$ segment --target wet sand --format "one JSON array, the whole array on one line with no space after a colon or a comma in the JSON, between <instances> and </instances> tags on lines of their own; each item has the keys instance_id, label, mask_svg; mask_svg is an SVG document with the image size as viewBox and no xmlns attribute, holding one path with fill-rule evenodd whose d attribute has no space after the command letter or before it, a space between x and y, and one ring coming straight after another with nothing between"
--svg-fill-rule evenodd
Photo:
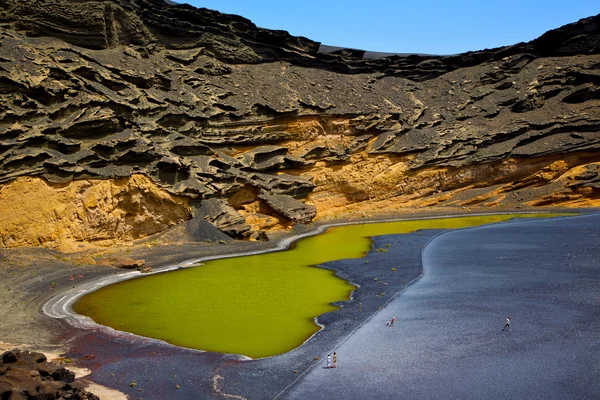
<instances>
[{"instance_id":1,"label":"wet sand","mask_svg":"<svg viewBox=\"0 0 600 400\"><path fill-rule=\"evenodd\" d=\"M381 326L382 321L390 317L388 312L378 312L380 307L387 309L406 296L403 294L385 306L391 295L402 291L407 284L421 275L421 249L439 232L428 231L419 233L377 238L373 248L391 244L387 253L370 252L366 259L336 261L323 266L338 271L339 276L362 285L355 293L354 300L344 304L341 310L320 317L319 322L326 328L301 347L283 355L261 360L245 361L236 356L200 352L176 347L158 341L120 333L110 333L102 329L78 330L60 321L47 318L39 313L39 307L57 288L50 289L52 283L76 286L84 282L112 274L125 272L96 266L82 265L73 272L73 265L60 259L61 255L40 249L3 252L8 255L11 266L0 273L7 277L17 271L11 287L18 294L10 298L0 298L0 310L4 304L15 306L16 313L6 314L16 328L11 330L7 324L0 328L0 338L17 343L25 343L28 348L62 350L76 365L91 369L91 380L124 392L133 398L160 399L220 398L224 397L257 399L291 396L312 380L327 353L342 343L350 343L364 328ZM224 254L248 250L265 249L275 243L220 244L187 244L131 249L128 255L134 258L144 258L152 265L166 265L211 254ZM386 296L379 296L382 288L372 277L384 277L386 285ZM38 271L27 262L31 252L35 252ZM68 277L80 272L85 276L69 282ZM365 273L364 260L369 260L369 272ZM398 267L396 273L387 275L392 267ZM343 356L344 364L352 357ZM36 276L33 283L29 275ZM18 274L25 269L28 274Z\"/></svg>"}]
</instances>

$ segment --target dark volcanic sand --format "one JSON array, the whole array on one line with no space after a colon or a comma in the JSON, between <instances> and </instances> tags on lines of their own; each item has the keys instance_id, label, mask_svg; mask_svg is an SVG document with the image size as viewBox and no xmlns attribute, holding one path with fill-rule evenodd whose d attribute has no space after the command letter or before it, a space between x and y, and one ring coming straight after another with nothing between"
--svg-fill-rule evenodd
<instances>
[{"instance_id":1,"label":"dark volcanic sand","mask_svg":"<svg viewBox=\"0 0 600 400\"><path fill-rule=\"evenodd\" d=\"M327 327L302 346L286 354L262 360L242 361L235 356L198 352L127 334L110 335L102 330L82 331L60 324L62 336L54 340L72 349L67 355L77 365L93 369L92 380L127 393L131 398L158 399L246 398L253 399L292 398L450 398L496 398L502 396L541 398L600 398L597 380L600 370L597 360L599 327L599 262L600 213L586 216L545 221L526 220L508 224L452 232L430 231L376 238L373 250L391 244L386 253L372 251L363 259L336 261L323 266L362 286L355 293L355 300L345 303L343 309L323 316L318 320ZM134 248L130 256L145 258L153 265L176 262L216 252L239 252L240 246L220 245L214 248L201 245L149 249L138 257ZM425 252L426 275L377 312L395 294L422 273L422 248L436 236ZM338 352L340 365L336 371L324 369L326 355L334 350ZM512 316L514 327L511 333L499 332L507 314ZM35 336L49 318L40 315L29 336ZM398 321L395 328L385 328L385 321L395 315ZM103 273L94 267L86 272L86 278ZM249 249L266 246L260 244L247 244ZM68 268L60 267L66 279ZM14 332L27 333L19 328Z\"/></svg>"},{"instance_id":2,"label":"dark volcanic sand","mask_svg":"<svg viewBox=\"0 0 600 400\"><path fill-rule=\"evenodd\" d=\"M217 397L219 391L252 399L271 399L293 382L312 365L321 365L314 357L323 359L333 346L345 338L356 326L370 317L396 293L421 274L421 249L437 231L426 231L407 235L385 236L376 238L373 250L391 244L387 252L370 252L367 258L337 261L325 264L324 267L336 270L340 276L362 286L354 292L354 301L342 303L343 309L320 316L319 322L327 327L302 346L283 355L260 360L242 361L237 357L205 352L192 351L125 334L115 336L99 331L83 333L70 343L71 349L68 356L76 360L78 364L93 369L91 379L99 383L145 399L193 399ZM129 386L132 381L137 383L136 387ZM398 271L391 271L392 265Z\"/></svg>"},{"instance_id":3,"label":"dark volcanic sand","mask_svg":"<svg viewBox=\"0 0 600 400\"><path fill-rule=\"evenodd\" d=\"M290 399L334 398L339 399L541 399L600 399L600 214L576 217L525 221L448 232L436 237L424 250L424 276L337 349L340 366L335 370L315 368L281 398ZM395 328L386 328L383 319L394 314L398 320ZM512 317L512 332L500 331L508 314Z\"/></svg>"}]
</instances>

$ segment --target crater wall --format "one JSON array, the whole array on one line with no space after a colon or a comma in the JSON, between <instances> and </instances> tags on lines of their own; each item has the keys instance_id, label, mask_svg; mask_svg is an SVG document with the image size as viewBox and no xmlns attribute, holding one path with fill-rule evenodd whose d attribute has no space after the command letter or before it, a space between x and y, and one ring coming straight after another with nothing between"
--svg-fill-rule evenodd
<instances>
[{"instance_id":1,"label":"crater wall","mask_svg":"<svg viewBox=\"0 0 600 400\"><path fill-rule=\"evenodd\" d=\"M259 238L263 231L285 229L308 221L427 207L511 208L549 206L600 206L600 89L600 16L591 17L555 30L531 42L451 56L394 55L383 58L365 58L362 51L346 49L318 52L321 44L283 32L262 29L243 18L185 5L169 5L161 0L41 1L5 0L0 6L0 140L1 246L46 245L66 248L141 238L198 215L235 238ZM84 194L92 192L98 208L93 213Z\"/></svg>"}]
</instances>

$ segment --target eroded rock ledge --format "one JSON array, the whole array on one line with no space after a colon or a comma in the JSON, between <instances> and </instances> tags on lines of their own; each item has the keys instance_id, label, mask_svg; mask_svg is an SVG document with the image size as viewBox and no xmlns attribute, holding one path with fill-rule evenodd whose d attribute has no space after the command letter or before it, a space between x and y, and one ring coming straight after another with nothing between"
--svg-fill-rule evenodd
<instances>
[{"instance_id":1,"label":"eroded rock ledge","mask_svg":"<svg viewBox=\"0 0 600 400\"><path fill-rule=\"evenodd\" d=\"M244 18L183 5L169 5L161 0L105 0L86 2L9 0L0 3L0 194L1 246L48 245L64 248L130 240L153 234L196 215L193 240L202 240L205 223L214 224L232 237L251 238L263 231L289 228L295 223L377 209L391 211L403 207L445 206L520 207L549 205L572 206L600 206L600 90L600 16L591 17L550 32L529 43L453 56L393 56L375 59L363 58L364 52L352 50L319 52L319 43L280 32L260 29ZM80 196L91 190L99 205L91 206Z\"/></svg>"}]
</instances>

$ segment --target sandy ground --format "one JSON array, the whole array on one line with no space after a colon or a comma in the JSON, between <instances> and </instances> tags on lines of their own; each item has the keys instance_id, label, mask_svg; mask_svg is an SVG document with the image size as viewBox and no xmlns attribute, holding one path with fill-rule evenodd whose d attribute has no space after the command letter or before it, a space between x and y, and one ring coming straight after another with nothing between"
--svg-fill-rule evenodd
<instances>
[{"instance_id":1,"label":"sandy ground","mask_svg":"<svg viewBox=\"0 0 600 400\"><path fill-rule=\"evenodd\" d=\"M272 398L281 393L288 395L289 391L310 380L314 370L326 353L339 344L354 337L354 329L363 326L380 325L380 320L390 317L377 312L389 301L389 297L376 297L381 288L372 283L372 277L364 274L364 262L338 261L323 266L337 271L340 276L362 284L353 301L346 303L340 311L321 316L319 320L326 328L301 347L283 355L263 360L240 361L237 357L178 348L161 342L124 334L110 334L100 329L85 331L76 330L60 321L48 318L40 313L40 305L63 288L124 271L89 264L89 253L68 255L45 249L25 249L0 250L0 310L3 322L0 326L0 339L13 344L25 344L28 349L64 355L73 360L72 364L92 371L89 379L125 393L131 398L157 399L224 398L246 398L253 399ZM275 239L268 243L235 243L231 244L179 243L160 245L157 240L151 239L129 248L111 249L103 253L145 259L150 266L161 266L213 254L227 254L247 250L257 250L274 246ZM421 250L437 232L423 232L416 234L390 237L388 241L394 240L387 254L371 252L368 256L371 268L379 264L380 270L371 271L378 276L390 269L384 258L402 266L388 281L388 295L401 292L406 285L422 273ZM123 398L121 394L106 392L100 395L101 387L89 390L104 399ZM461 210L448 210L433 213L439 215L459 214ZM297 232L302 232L313 227L298 226ZM130 384L134 381L138 384L134 388Z\"/></svg>"}]
</instances>

